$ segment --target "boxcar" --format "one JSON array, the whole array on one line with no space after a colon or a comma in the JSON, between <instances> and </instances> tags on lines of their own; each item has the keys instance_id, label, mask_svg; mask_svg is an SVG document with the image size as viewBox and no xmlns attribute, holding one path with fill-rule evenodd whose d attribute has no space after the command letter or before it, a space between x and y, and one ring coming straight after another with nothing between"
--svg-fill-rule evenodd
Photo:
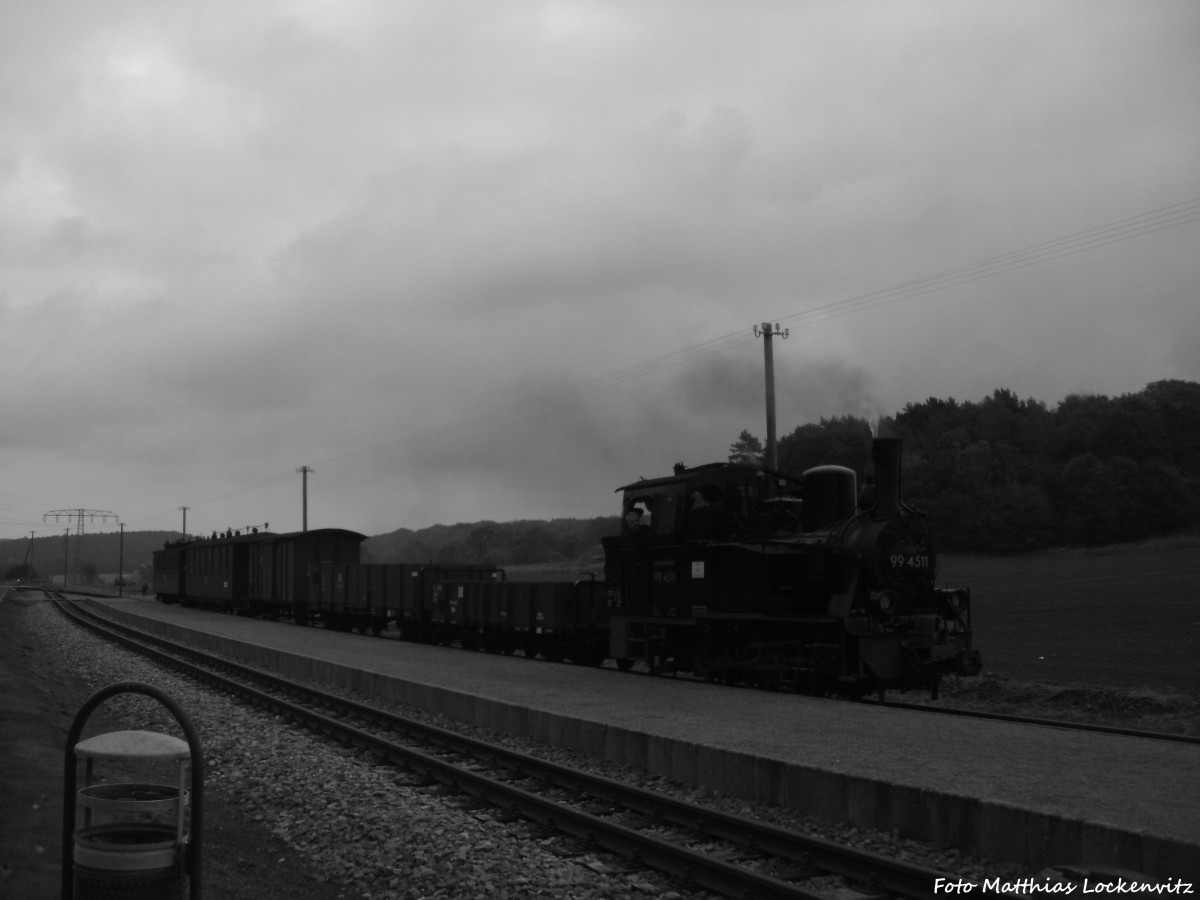
<instances>
[{"instance_id":1,"label":"boxcar","mask_svg":"<svg viewBox=\"0 0 1200 900\"><path fill-rule=\"evenodd\" d=\"M156 598L163 603L179 603L186 594L185 570L183 564L183 543L174 542L153 553L153 570L152 583Z\"/></svg>"},{"instance_id":2,"label":"boxcar","mask_svg":"<svg viewBox=\"0 0 1200 900\"><path fill-rule=\"evenodd\" d=\"M318 529L302 532L263 536L250 544L248 567L249 596L248 601L250 614L274 618L291 615L298 624L307 624L319 615L320 583L320 568L324 565L357 564L365 535L342 529Z\"/></svg>"}]
</instances>

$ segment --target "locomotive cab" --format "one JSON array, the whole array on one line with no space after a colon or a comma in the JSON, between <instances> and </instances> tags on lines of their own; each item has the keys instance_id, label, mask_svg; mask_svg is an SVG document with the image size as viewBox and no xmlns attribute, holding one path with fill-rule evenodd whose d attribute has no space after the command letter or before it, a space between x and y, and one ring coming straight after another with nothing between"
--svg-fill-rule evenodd
<instances>
[{"instance_id":1,"label":"locomotive cab","mask_svg":"<svg viewBox=\"0 0 1200 900\"><path fill-rule=\"evenodd\" d=\"M749 465L713 464L689 469L678 465L673 476L636 482L618 489L622 494L621 534L604 540L612 611L611 654L625 668L637 659L658 670L691 671L713 667L708 658L725 659L731 651L696 636L719 620L745 616L749 597L764 597L758 614L795 615L807 594L803 584L822 573L808 571L807 560L789 551L791 543L803 536L799 481L786 474Z\"/></svg>"},{"instance_id":2,"label":"locomotive cab","mask_svg":"<svg viewBox=\"0 0 1200 900\"><path fill-rule=\"evenodd\" d=\"M801 529L801 504L798 481L779 473L747 465L716 463L689 469L677 464L675 476L640 481L617 490L623 493L621 541L627 544L651 543L668 544L686 541L715 542L792 536Z\"/></svg>"}]
</instances>

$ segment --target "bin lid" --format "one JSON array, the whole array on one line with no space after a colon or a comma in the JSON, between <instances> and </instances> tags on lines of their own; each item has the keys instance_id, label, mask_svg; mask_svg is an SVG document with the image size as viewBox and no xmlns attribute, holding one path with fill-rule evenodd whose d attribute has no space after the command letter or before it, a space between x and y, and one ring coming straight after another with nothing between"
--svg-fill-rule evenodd
<instances>
[{"instance_id":1,"label":"bin lid","mask_svg":"<svg viewBox=\"0 0 1200 900\"><path fill-rule=\"evenodd\" d=\"M179 760L190 758L190 747L186 741L172 736L152 732L135 730L114 732L94 736L78 743L75 748L76 756L116 760L134 759Z\"/></svg>"}]
</instances>

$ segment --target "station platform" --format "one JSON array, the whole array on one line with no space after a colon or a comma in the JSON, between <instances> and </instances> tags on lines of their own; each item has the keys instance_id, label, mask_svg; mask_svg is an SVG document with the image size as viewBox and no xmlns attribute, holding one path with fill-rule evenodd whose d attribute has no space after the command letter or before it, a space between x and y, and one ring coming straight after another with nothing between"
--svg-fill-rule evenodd
<instances>
[{"instance_id":1,"label":"station platform","mask_svg":"<svg viewBox=\"0 0 1200 900\"><path fill-rule=\"evenodd\" d=\"M1055 865L1096 866L1200 883L1200 746L921 714L848 702L734 688L416 644L166 606L141 597L85 602L116 620L134 620L166 636L292 677L323 682L414 707L440 712L458 721L573 750L729 795L883 831L1029 867L1031 873Z\"/></svg>"}]
</instances>

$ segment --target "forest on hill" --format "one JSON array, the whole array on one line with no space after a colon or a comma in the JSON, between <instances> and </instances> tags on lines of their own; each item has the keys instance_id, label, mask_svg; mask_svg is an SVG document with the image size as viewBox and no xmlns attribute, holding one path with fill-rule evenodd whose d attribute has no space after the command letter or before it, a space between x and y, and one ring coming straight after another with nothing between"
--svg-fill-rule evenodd
<instances>
[{"instance_id":1,"label":"forest on hill","mask_svg":"<svg viewBox=\"0 0 1200 900\"><path fill-rule=\"evenodd\" d=\"M86 533L81 537L72 529L63 528L61 535L5 540L0 540L0 576L9 581L57 578L60 584L66 566L72 574L72 584L77 576L85 583L112 580L123 564L124 571L136 587L150 578L153 552L161 548L165 542L182 537L178 531L126 531L123 535L118 531Z\"/></svg>"},{"instance_id":2,"label":"forest on hill","mask_svg":"<svg viewBox=\"0 0 1200 900\"><path fill-rule=\"evenodd\" d=\"M601 553L600 542L602 537L618 533L619 519L614 516L586 519L526 520L500 523L492 521L435 526L419 530L401 529L391 533L370 538L364 544L364 559L371 562L433 562L447 564L482 564L499 566L570 561Z\"/></svg>"},{"instance_id":3,"label":"forest on hill","mask_svg":"<svg viewBox=\"0 0 1200 900\"><path fill-rule=\"evenodd\" d=\"M879 422L880 434L903 439L902 489L905 501L927 513L943 550L1013 552L1064 546L1093 546L1129 542L1200 527L1200 383L1171 380L1154 382L1140 392L1118 396L1069 395L1054 408L1002 388L979 402L932 398L905 406L897 415ZM779 469L797 473L826 462L855 468L861 481L868 471L872 428L867 420L846 415L801 426L778 440ZM731 447L731 457L753 455L762 443L747 432Z\"/></svg>"}]
</instances>

